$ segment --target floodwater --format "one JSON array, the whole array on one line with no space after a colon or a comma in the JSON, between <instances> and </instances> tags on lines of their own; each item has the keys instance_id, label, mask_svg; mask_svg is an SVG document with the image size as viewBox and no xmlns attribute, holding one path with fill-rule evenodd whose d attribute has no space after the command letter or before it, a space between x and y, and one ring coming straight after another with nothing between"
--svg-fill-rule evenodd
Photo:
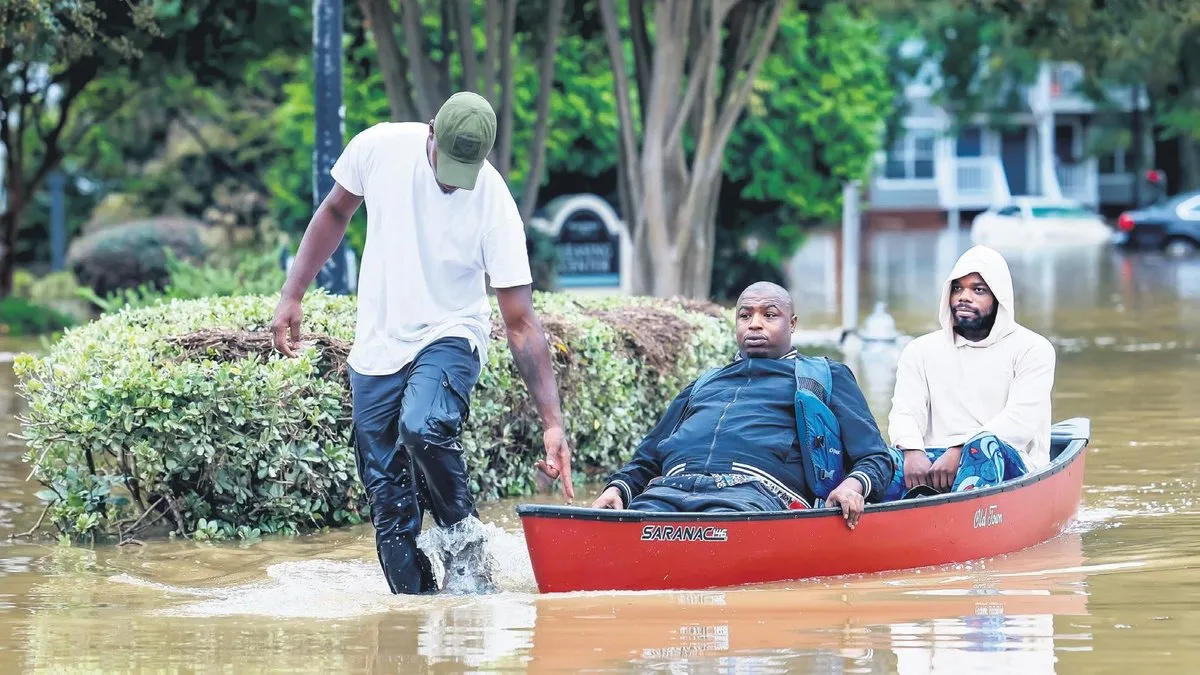
<instances>
[{"instance_id":1,"label":"floodwater","mask_svg":"<svg viewBox=\"0 0 1200 675\"><path fill-rule=\"evenodd\" d=\"M1043 545L998 558L939 568L701 592L538 595L511 502L483 505L481 514L492 530L492 547L503 566L502 593L483 597L392 598L378 572L370 526L293 539L273 539L250 545L153 541L142 547L69 547L6 538L30 527L40 512L14 440L0 444L0 672L560 672L1063 673L1195 672L1200 658L1200 508L1195 502L1200 471L1196 412L1200 407L1200 261L1169 261L1154 255L1128 255L1101 249L1011 254L1019 321L1051 337L1059 349L1054 418L1091 417L1093 430L1079 520L1067 533ZM902 331L913 335L932 328L938 284L963 246L945 234L884 234L864 241L863 314L884 299ZM817 237L796 260L798 310L805 328L836 327L839 303L833 242ZM879 419L886 419L892 378L888 358L864 354L849 358ZM12 393L12 371L0 366L0 432L13 431L20 402Z\"/></svg>"}]
</instances>

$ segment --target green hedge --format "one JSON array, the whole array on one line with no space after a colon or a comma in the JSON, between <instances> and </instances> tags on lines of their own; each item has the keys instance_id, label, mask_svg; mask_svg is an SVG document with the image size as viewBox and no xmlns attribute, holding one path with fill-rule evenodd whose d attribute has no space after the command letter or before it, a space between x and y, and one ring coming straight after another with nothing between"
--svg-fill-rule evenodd
<instances>
[{"instance_id":1,"label":"green hedge","mask_svg":"<svg viewBox=\"0 0 1200 675\"><path fill-rule=\"evenodd\" d=\"M68 332L45 356L20 355L15 366L21 394L29 401L22 427L35 477L46 487L38 493L48 503L47 521L72 538L125 538L157 526L201 538L245 538L356 523L368 517L365 497L357 479L350 440L349 400L343 360L353 335L354 300L317 293L306 297L304 329L315 337L301 359L285 359L271 353L265 329L272 317L275 298L254 296L179 301L120 312ZM715 307L640 298L584 298L538 293L534 300L551 343L579 480L607 472L627 459L638 439L653 425L673 396L704 367L726 360L734 351L730 317ZM534 462L541 454L541 430L534 405L514 367L500 325L493 324L493 346L478 385L464 439L474 489L483 499L530 494L535 488Z\"/></svg>"}]
</instances>

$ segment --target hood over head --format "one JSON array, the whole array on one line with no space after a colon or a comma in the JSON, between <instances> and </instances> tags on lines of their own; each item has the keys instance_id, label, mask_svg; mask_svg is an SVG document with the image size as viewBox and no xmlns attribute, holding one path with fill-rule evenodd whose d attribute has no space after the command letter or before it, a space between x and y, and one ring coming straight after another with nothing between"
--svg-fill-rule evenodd
<instances>
[{"instance_id":1,"label":"hood over head","mask_svg":"<svg viewBox=\"0 0 1200 675\"><path fill-rule=\"evenodd\" d=\"M940 295L938 314L939 325L952 343L976 347L986 347L1011 334L1016 328L1012 279L1008 265L1002 255L993 249L983 246L974 246L965 252L958 260L943 284ZM987 338L978 342L968 341L955 334L952 314L949 305L952 281L972 273L980 274L996 298L997 306L995 322Z\"/></svg>"}]
</instances>

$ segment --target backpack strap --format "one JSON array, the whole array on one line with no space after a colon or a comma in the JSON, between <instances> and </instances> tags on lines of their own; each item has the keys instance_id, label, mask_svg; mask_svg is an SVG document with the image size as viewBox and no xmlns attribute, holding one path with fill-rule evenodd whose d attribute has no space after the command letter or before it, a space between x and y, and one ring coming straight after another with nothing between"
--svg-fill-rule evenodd
<instances>
[{"instance_id":1,"label":"backpack strap","mask_svg":"<svg viewBox=\"0 0 1200 675\"><path fill-rule=\"evenodd\" d=\"M695 395L700 389L714 378L723 369L719 367L714 367L706 371L699 376L692 386L691 395Z\"/></svg>"},{"instance_id":2,"label":"backpack strap","mask_svg":"<svg viewBox=\"0 0 1200 675\"><path fill-rule=\"evenodd\" d=\"M828 359L824 357L810 357L797 354L795 361L795 376L797 390L807 390L828 406L832 392L832 379L831 370Z\"/></svg>"}]
</instances>

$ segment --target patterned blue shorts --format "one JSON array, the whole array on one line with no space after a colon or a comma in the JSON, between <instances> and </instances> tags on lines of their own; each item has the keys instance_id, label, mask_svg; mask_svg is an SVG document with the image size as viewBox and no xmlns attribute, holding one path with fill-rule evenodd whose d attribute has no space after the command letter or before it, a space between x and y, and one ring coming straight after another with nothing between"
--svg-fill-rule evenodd
<instances>
[{"instance_id":1,"label":"patterned blue shorts","mask_svg":"<svg viewBox=\"0 0 1200 675\"><path fill-rule=\"evenodd\" d=\"M951 491L956 492L989 487L1025 474L1027 470L1023 458L1019 452L993 435L983 435L975 438L963 445L959 469ZM902 499L906 491L903 478L904 463L903 452L894 447L889 449L896 464L896 469L891 483L885 493L883 502ZM945 453L945 448L925 449L929 460L933 463Z\"/></svg>"}]
</instances>

